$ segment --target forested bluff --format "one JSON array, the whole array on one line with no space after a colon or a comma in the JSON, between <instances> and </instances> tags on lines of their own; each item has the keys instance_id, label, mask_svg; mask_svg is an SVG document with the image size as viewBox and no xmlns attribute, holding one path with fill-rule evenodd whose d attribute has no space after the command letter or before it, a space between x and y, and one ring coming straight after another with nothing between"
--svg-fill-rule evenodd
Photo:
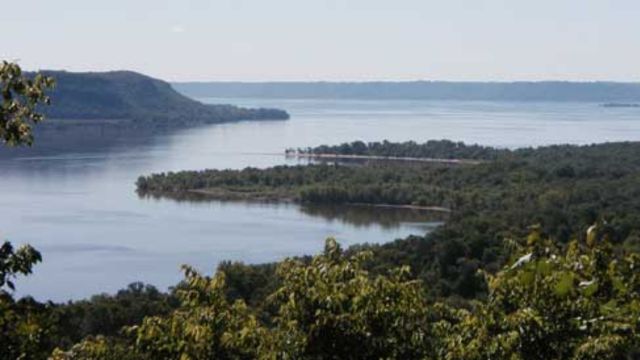
<instances>
[{"instance_id":1,"label":"forested bluff","mask_svg":"<svg viewBox=\"0 0 640 360\"><path fill-rule=\"evenodd\" d=\"M41 71L42 74L56 79L56 85L48 92L53 99L49 106L42 106L38 109L50 120L46 124L59 124L63 121L76 124L91 124L106 120L123 125L143 127L175 127L246 120L286 120L290 116L285 110L263 108L250 109L229 105L217 105L205 104L187 97L175 91L169 83L141 74L129 71L96 72L80 73L61 71Z\"/></svg>"}]
</instances>

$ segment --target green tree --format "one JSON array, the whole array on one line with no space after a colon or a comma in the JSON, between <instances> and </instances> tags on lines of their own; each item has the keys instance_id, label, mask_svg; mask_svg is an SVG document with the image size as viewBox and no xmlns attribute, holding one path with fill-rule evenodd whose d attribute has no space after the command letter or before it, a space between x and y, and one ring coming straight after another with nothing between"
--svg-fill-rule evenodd
<instances>
[{"instance_id":1,"label":"green tree","mask_svg":"<svg viewBox=\"0 0 640 360\"><path fill-rule=\"evenodd\" d=\"M24 75L18 64L1 61L0 66L0 89L1 93L0 114L0 139L9 146L22 145L31 145L33 141L32 125L41 121L45 118L37 109L38 104L49 104L50 100L45 91L54 86L54 80L50 77L38 73L30 79Z\"/></svg>"},{"instance_id":2,"label":"green tree","mask_svg":"<svg viewBox=\"0 0 640 360\"><path fill-rule=\"evenodd\" d=\"M427 357L431 350L428 310L420 282L407 278L410 273L407 268L394 269L388 276L383 275L373 276L366 271L364 264L372 254L368 252L362 252L350 257L345 255L334 239L328 239L323 254L313 258L310 264L288 259L279 266L278 273L282 278L282 286L269 298L279 309L275 321L276 325L270 351L273 359L418 359Z\"/></svg>"},{"instance_id":3,"label":"green tree","mask_svg":"<svg viewBox=\"0 0 640 360\"><path fill-rule=\"evenodd\" d=\"M166 318L158 316L145 318L140 326L130 327L127 331L135 335L135 345L138 352L151 358L174 359L256 359L258 345L265 331L258 323L257 319L243 301L228 302L225 295L225 273L218 273L212 278L204 277L190 267L184 267L186 278L182 287L176 291L182 305Z\"/></svg>"},{"instance_id":4,"label":"green tree","mask_svg":"<svg viewBox=\"0 0 640 360\"><path fill-rule=\"evenodd\" d=\"M15 289L14 280L17 276L30 274L34 265L41 261L41 254L29 246L23 246L15 250L9 242L5 242L0 248L0 350L0 359L36 358L45 355L47 350L43 348L46 341L46 330L42 323L40 313L36 311L32 311L29 302L17 304L10 293Z\"/></svg>"},{"instance_id":5,"label":"green tree","mask_svg":"<svg viewBox=\"0 0 640 360\"><path fill-rule=\"evenodd\" d=\"M131 346L124 341L103 336L90 336L81 342L75 345L68 351L64 351L60 349L55 349L49 358L52 360L68 360L70 359L77 360L152 360L134 352Z\"/></svg>"},{"instance_id":6,"label":"green tree","mask_svg":"<svg viewBox=\"0 0 640 360\"><path fill-rule=\"evenodd\" d=\"M140 359L329 359L425 358L432 348L428 339L430 323L420 283L407 279L408 269L397 269L389 276L371 276L365 271L363 262L369 257L369 252L346 257L334 239L329 239L323 254L313 258L310 263L287 260L279 265L278 273L282 278L280 286L269 298L270 306L276 307L276 317L266 323L261 322L241 299L231 303L226 300L225 273L219 272L211 278L204 277L190 268L185 268L186 278L177 293L182 305L169 316L148 317L138 326L128 328L124 331L131 336L128 345L103 338L90 338L66 351L55 350L54 359L114 359L135 354Z\"/></svg>"},{"instance_id":7,"label":"green tree","mask_svg":"<svg viewBox=\"0 0 640 360\"><path fill-rule=\"evenodd\" d=\"M53 358L58 360L111 359L175 359L186 360L209 359L257 359L260 343L266 336L266 331L243 301L228 302L225 295L225 276L221 271L211 278L205 277L189 267L184 266L186 278L175 293L180 301L180 306L168 316L151 316L144 319L140 325L124 328L125 338L119 341L103 337L89 337L66 352L59 349L54 351Z\"/></svg>"},{"instance_id":8,"label":"green tree","mask_svg":"<svg viewBox=\"0 0 640 360\"><path fill-rule=\"evenodd\" d=\"M11 290L15 290L15 285L13 281L18 274L27 275L31 273L34 265L42 260L40 253L29 245L20 246L16 251L10 242L4 242L2 246L0 246L0 291L6 291L5 287Z\"/></svg>"},{"instance_id":9,"label":"green tree","mask_svg":"<svg viewBox=\"0 0 640 360\"><path fill-rule=\"evenodd\" d=\"M564 249L559 249L556 244L544 238L535 230L528 240L528 244L512 264L493 276L488 276L489 292L488 302L478 303L475 309L461 315L458 322L446 329L449 334L445 359L623 359L632 349L640 344L640 277L637 272L640 261L638 254L615 254L606 234L590 236L586 244L573 241Z\"/></svg>"}]
</instances>

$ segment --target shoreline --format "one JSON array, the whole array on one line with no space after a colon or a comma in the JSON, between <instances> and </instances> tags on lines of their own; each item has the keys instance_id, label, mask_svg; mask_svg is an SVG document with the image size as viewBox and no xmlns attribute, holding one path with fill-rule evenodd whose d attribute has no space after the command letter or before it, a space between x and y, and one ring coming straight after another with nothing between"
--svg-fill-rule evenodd
<instances>
[{"instance_id":1,"label":"shoreline","mask_svg":"<svg viewBox=\"0 0 640 360\"><path fill-rule=\"evenodd\" d=\"M301 201L293 196L285 196L282 194L263 194L255 196L248 192L238 192L216 189L191 189L183 192L171 192L159 193L149 192L147 195L155 196L174 200L178 201L183 200L196 200L188 196L190 195L203 198L196 199L202 201L241 201L263 203L297 204L302 205L308 204L313 205L323 205L346 206L398 209L435 212L450 214L452 210L446 207L433 205L429 206L406 204L366 203L355 203L351 202L341 203L317 203Z\"/></svg>"}]
</instances>

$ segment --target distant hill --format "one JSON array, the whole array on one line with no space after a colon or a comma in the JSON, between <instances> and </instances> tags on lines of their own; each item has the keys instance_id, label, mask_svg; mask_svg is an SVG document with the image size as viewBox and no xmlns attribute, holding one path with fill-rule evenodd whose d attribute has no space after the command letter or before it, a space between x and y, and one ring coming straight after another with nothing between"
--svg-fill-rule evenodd
<instances>
[{"instance_id":1,"label":"distant hill","mask_svg":"<svg viewBox=\"0 0 640 360\"><path fill-rule=\"evenodd\" d=\"M513 82L509 83L489 82L442 82L416 81L412 82L278 82L253 83L231 82L195 82L173 83L174 88L184 94L194 97L221 97L301 98L396 99L459 100L497 101L570 101L593 102L640 102L640 83L590 82Z\"/></svg>"},{"instance_id":2,"label":"distant hill","mask_svg":"<svg viewBox=\"0 0 640 360\"><path fill-rule=\"evenodd\" d=\"M153 123L163 125L176 125L202 123L211 123L259 119L287 119L288 115L285 111L273 109L247 109L229 105L207 105L189 98L175 91L169 83L137 73L127 71L80 73L60 71L43 71L43 73L55 77L57 87L51 92L52 104L42 109L49 119L82 120L126 120L138 123Z\"/></svg>"}]
</instances>

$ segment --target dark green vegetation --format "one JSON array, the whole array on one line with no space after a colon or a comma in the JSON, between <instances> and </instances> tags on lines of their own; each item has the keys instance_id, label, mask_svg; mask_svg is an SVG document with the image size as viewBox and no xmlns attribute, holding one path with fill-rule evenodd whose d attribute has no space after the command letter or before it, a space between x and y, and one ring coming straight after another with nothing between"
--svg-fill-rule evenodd
<instances>
[{"instance_id":1,"label":"dark green vegetation","mask_svg":"<svg viewBox=\"0 0 640 360\"><path fill-rule=\"evenodd\" d=\"M478 145L466 145L461 142L455 142L447 140L432 140L422 144L411 141L400 143L395 143L387 141L366 143L361 141L357 141L333 146L324 145L312 148L299 149L295 150L291 149L287 150L287 153L295 152L305 154L318 154L353 155L390 157L426 158L441 159L462 159L485 160L494 160L499 157L509 155L511 151Z\"/></svg>"},{"instance_id":2,"label":"dark green vegetation","mask_svg":"<svg viewBox=\"0 0 640 360\"><path fill-rule=\"evenodd\" d=\"M4 289L0 290L0 350L0 359L19 359L21 354L26 359L45 359L55 347L69 347L88 336L99 334L110 336L119 336L123 326L132 326L142 321L146 316L169 314L179 303L173 294L163 293L151 286L135 283L113 295L96 295L87 300L72 302L66 304L42 303L28 297L15 300Z\"/></svg>"},{"instance_id":3,"label":"dark green vegetation","mask_svg":"<svg viewBox=\"0 0 640 360\"><path fill-rule=\"evenodd\" d=\"M143 196L163 196L179 198L198 195L218 199L285 201L294 201L324 204L417 205L427 206L432 205L450 207L446 192L451 191L430 182L432 172L446 167L379 165L361 166L331 165L321 165L279 166L265 170L249 168L240 171L224 170L186 171L176 173L158 174L139 178L137 182L138 192Z\"/></svg>"},{"instance_id":4,"label":"dark green vegetation","mask_svg":"<svg viewBox=\"0 0 640 360\"><path fill-rule=\"evenodd\" d=\"M0 63L0 89L1 93L0 102L0 141L11 146L25 144L29 145L33 142L32 125L43 120L43 115L35 110L38 104L49 104L49 98L45 92L53 87L54 82L52 78L37 73L31 78L23 76L21 68L15 64L4 61Z\"/></svg>"},{"instance_id":5,"label":"dark green vegetation","mask_svg":"<svg viewBox=\"0 0 640 360\"><path fill-rule=\"evenodd\" d=\"M175 83L174 87L179 91L193 97L239 97L337 99L398 99L500 101L553 101L624 102L640 102L640 83L590 82L519 82L505 83L414 81L412 82L340 82L280 82L258 83L220 82L207 82Z\"/></svg>"},{"instance_id":6,"label":"dark green vegetation","mask_svg":"<svg viewBox=\"0 0 640 360\"><path fill-rule=\"evenodd\" d=\"M51 96L55 99L49 107L43 110L49 119L80 120L124 120L139 124L163 126L179 126L191 124L213 123L243 120L276 119L288 119L288 115L285 111L273 109L247 109L229 105L206 105L186 97L177 92L166 82L136 73L124 71L100 73L75 73L60 71L47 71L43 74L56 78L57 85Z\"/></svg>"}]
</instances>

